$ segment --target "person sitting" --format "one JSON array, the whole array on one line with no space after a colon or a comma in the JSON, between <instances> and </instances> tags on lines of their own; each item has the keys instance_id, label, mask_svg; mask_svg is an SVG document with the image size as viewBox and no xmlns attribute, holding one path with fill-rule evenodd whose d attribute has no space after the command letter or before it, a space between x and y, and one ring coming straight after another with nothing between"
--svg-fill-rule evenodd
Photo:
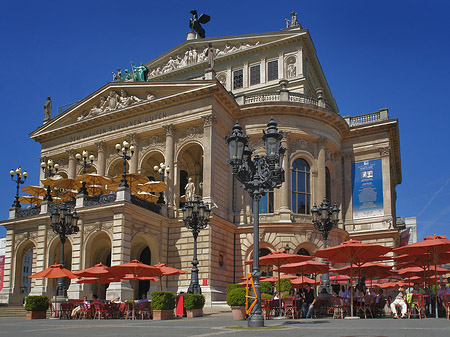
<instances>
[{"instance_id":1,"label":"person sitting","mask_svg":"<svg viewBox=\"0 0 450 337\"><path fill-rule=\"evenodd\" d=\"M86 306L88 310L90 307L90 303L87 298L87 296L84 296L82 301L79 306L75 307L72 311L71 316L73 318L79 318L82 310L82 306Z\"/></svg>"},{"instance_id":2,"label":"person sitting","mask_svg":"<svg viewBox=\"0 0 450 337\"><path fill-rule=\"evenodd\" d=\"M117 297L110 302L114 303L122 303L121 299L120 301L120 296Z\"/></svg>"},{"instance_id":3,"label":"person sitting","mask_svg":"<svg viewBox=\"0 0 450 337\"><path fill-rule=\"evenodd\" d=\"M302 316L308 318L312 317L311 316L312 310L313 310L316 299L314 294L314 290L312 289L310 284L306 283L304 291L304 301L302 305Z\"/></svg>"},{"instance_id":4,"label":"person sitting","mask_svg":"<svg viewBox=\"0 0 450 337\"><path fill-rule=\"evenodd\" d=\"M275 292L272 299L274 300L278 300L279 299L279 295L278 292Z\"/></svg>"},{"instance_id":5,"label":"person sitting","mask_svg":"<svg viewBox=\"0 0 450 337\"><path fill-rule=\"evenodd\" d=\"M148 302L148 300L146 294L144 293L141 298L138 302L139 304L141 303Z\"/></svg>"},{"instance_id":6,"label":"person sitting","mask_svg":"<svg viewBox=\"0 0 450 337\"><path fill-rule=\"evenodd\" d=\"M397 319L398 315L396 309L396 305L400 305L401 307L401 318L406 318L407 309L406 298L406 291L404 286L400 286L398 290L399 290L399 292L395 299L391 304L390 306L393 314L393 318Z\"/></svg>"},{"instance_id":7,"label":"person sitting","mask_svg":"<svg viewBox=\"0 0 450 337\"><path fill-rule=\"evenodd\" d=\"M338 296L344 299L345 299L346 302L350 303L350 291L347 289L346 289L344 285L343 285L340 290Z\"/></svg>"}]
</instances>

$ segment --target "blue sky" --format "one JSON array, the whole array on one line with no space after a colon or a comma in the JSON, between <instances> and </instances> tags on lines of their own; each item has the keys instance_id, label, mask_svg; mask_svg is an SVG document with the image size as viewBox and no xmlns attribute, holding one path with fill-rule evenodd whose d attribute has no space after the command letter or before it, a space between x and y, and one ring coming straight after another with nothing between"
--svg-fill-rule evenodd
<instances>
[{"instance_id":1,"label":"blue sky","mask_svg":"<svg viewBox=\"0 0 450 337\"><path fill-rule=\"evenodd\" d=\"M450 32L448 21L450 1L387 1L329 0L302 2L244 1L231 0L222 2L152 1L46 1L1 1L0 39L2 48L0 55L2 79L0 85L2 120L0 131L5 157L0 164L0 181L3 188L0 197L0 219L6 219L15 194L15 185L10 179L9 170L20 165L29 172L28 184L38 184L40 146L29 138L28 134L42 124L44 104L47 96L53 97L53 115L59 106L82 99L111 80L111 73L118 67L127 68L131 60L136 63L148 61L184 41L188 28L189 10L194 9L211 15L211 21L204 26L208 37L276 31L284 27L284 21L291 11L297 11L301 25L310 31L324 72L342 115L360 115L388 107L390 118L399 118L403 183L397 187L397 214L403 217L418 216L418 239L435 233L450 236L450 168L448 128L450 124L450 97L448 80L450 76ZM5 229L0 227L0 237L5 235Z\"/></svg>"}]
</instances>

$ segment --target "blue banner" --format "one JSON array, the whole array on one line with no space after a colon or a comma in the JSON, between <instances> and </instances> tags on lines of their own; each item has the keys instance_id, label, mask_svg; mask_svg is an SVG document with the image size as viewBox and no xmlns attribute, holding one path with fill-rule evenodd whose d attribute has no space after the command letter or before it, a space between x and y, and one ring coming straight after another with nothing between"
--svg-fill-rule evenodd
<instances>
[{"instance_id":1,"label":"blue banner","mask_svg":"<svg viewBox=\"0 0 450 337\"><path fill-rule=\"evenodd\" d=\"M384 216L382 164L381 159L374 160L369 160L361 162L352 163L352 170L353 204L353 219L359 219L382 216Z\"/></svg>"}]
</instances>

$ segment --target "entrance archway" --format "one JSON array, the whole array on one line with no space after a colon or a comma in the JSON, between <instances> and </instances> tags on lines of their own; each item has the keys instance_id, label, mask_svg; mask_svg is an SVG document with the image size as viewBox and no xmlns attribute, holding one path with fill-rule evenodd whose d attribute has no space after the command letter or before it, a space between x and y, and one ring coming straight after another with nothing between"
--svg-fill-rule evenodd
<instances>
[{"instance_id":1,"label":"entrance archway","mask_svg":"<svg viewBox=\"0 0 450 337\"><path fill-rule=\"evenodd\" d=\"M14 276L13 293L13 297L11 302L16 303L22 304L24 299L28 294L34 282L33 282L27 277L33 273L33 267L35 266L36 258L36 248L35 243L29 240L24 242L17 248L16 253L15 259L16 263Z\"/></svg>"}]
</instances>

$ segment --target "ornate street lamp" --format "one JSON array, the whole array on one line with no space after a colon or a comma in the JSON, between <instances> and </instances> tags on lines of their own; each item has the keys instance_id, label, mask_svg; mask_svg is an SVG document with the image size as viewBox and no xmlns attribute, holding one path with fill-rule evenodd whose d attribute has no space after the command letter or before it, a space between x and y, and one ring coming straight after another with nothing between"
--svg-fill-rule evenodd
<instances>
[{"instance_id":1,"label":"ornate street lamp","mask_svg":"<svg viewBox=\"0 0 450 337\"><path fill-rule=\"evenodd\" d=\"M15 170L13 168L10 172L11 177L12 181L16 182L16 194L14 202L11 207L20 208L21 208L21 206L19 200L19 190L20 184L24 184L28 175L27 171L22 172L22 170L20 166ZM14 179L15 175L17 177Z\"/></svg>"},{"instance_id":2,"label":"ornate street lamp","mask_svg":"<svg viewBox=\"0 0 450 337\"><path fill-rule=\"evenodd\" d=\"M209 205L203 203L203 201L199 201L196 194L194 201L187 201L182 209L183 213L183 219L187 228L192 232L194 239L194 251L192 263L193 266L191 270L191 279L190 284L188 289L188 293L197 294L201 294L201 290L198 278L198 270L199 270L197 266L199 263L197 259L197 239L199 232L203 229L207 227L209 221L211 210Z\"/></svg>"},{"instance_id":3,"label":"ornate street lamp","mask_svg":"<svg viewBox=\"0 0 450 337\"><path fill-rule=\"evenodd\" d=\"M78 164L82 163L81 164L83 169L83 174L86 174L86 169L91 168L94 160L95 158L93 154L89 155L87 150L83 150L82 153L83 154L77 153L76 156L75 155ZM79 191L80 194L88 195L88 192L86 186L86 184L83 180L82 185L82 186ZM88 164L88 160L89 158L89 162Z\"/></svg>"},{"instance_id":4,"label":"ornate street lamp","mask_svg":"<svg viewBox=\"0 0 450 337\"><path fill-rule=\"evenodd\" d=\"M254 240L253 251L253 268L252 275L254 282L256 294L251 295L256 298L256 303L251 312L247 327L260 327L264 326L264 319L261 313L261 288L259 280L261 276L259 265L259 202L262 196L264 196L267 190L280 187L284 181L283 159L285 150L281 145L282 133L278 131L276 124L272 117L267 125L267 131L263 130L263 134L262 138L265 144L266 154L265 156L254 155L252 159L253 150L247 147L248 137L243 134L241 126L236 122L232 129L232 134L226 137L229 151L229 163L233 169L233 174L243 186L245 190L249 193L253 200L254 220L254 229L253 236Z\"/></svg>"},{"instance_id":5,"label":"ornate street lamp","mask_svg":"<svg viewBox=\"0 0 450 337\"><path fill-rule=\"evenodd\" d=\"M60 239L61 245L61 255L60 262L64 267L64 246L67 236L78 233L79 229L77 223L79 218L75 211L71 214L71 209L63 203L60 209L55 208L51 214L50 218L51 220L51 227L54 233L58 235ZM57 296L66 296L67 291L64 282L64 278L58 278L57 285Z\"/></svg>"},{"instance_id":6,"label":"ornate street lamp","mask_svg":"<svg viewBox=\"0 0 450 337\"><path fill-rule=\"evenodd\" d=\"M40 165L44 173L44 178L52 177L56 175L59 169L59 164L55 163L54 163L52 159L48 159L47 161L42 161ZM51 188L49 184L47 187L47 192L44 198L44 201L52 202L51 192Z\"/></svg>"},{"instance_id":7,"label":"ornate street lamp","mask_svg":"<svg viewBox=\"0 0 450 337\"><path fill-rule=\"evenodd\" d=\"M338 215L340 211L335 202L333 207L329 205L328 201L325 197L323 201L319 208L315 204L311 210L312 216L312 221L316 229L321 233L324 243L324 249L327 248L327 242L329 233L332 229L336 227L339 220ZM328 272L324 274L322 274L321 283L322 292L325 288L331 294L329 287L330 287ZM328 260L324 262L328 264Z\"/></svg>"},{"instance_id":8,"label":"ornate street lamp","mask_svg":"<svg viewBox=\"0 0 450 337\"><path fill-rule=\"evenodd\" d=\"M127 160L130 160L133 155L135 150L135 146L133 145L129 146L131 145L125 140L122 144L118 143L117 143L115 147L119 156L121 156L123 160L123 168L122 179L119 185L119 187L124 187L128 188L129 186L126 179L126 166ZM130 151L130 155L128 155L128 151Z\"/></svg>"},{"instance_id":9,"label":"ornate street lamp","mask_svg":"<svg viewBox=\"0 0 450 337\"><path fill-rule=\"evenodd\" d=\"M155 165L154 168L155 174L159 174L160 176L160 181L164 182L165 181L165 177L169 175L170 171L170 167L164 163L160 163L159 165ZM164 193L162 192L160 192L159 198L157 202L157 203L162 204L164 204L165 203L164 198Z\"/></svg>"}]
</instances>

